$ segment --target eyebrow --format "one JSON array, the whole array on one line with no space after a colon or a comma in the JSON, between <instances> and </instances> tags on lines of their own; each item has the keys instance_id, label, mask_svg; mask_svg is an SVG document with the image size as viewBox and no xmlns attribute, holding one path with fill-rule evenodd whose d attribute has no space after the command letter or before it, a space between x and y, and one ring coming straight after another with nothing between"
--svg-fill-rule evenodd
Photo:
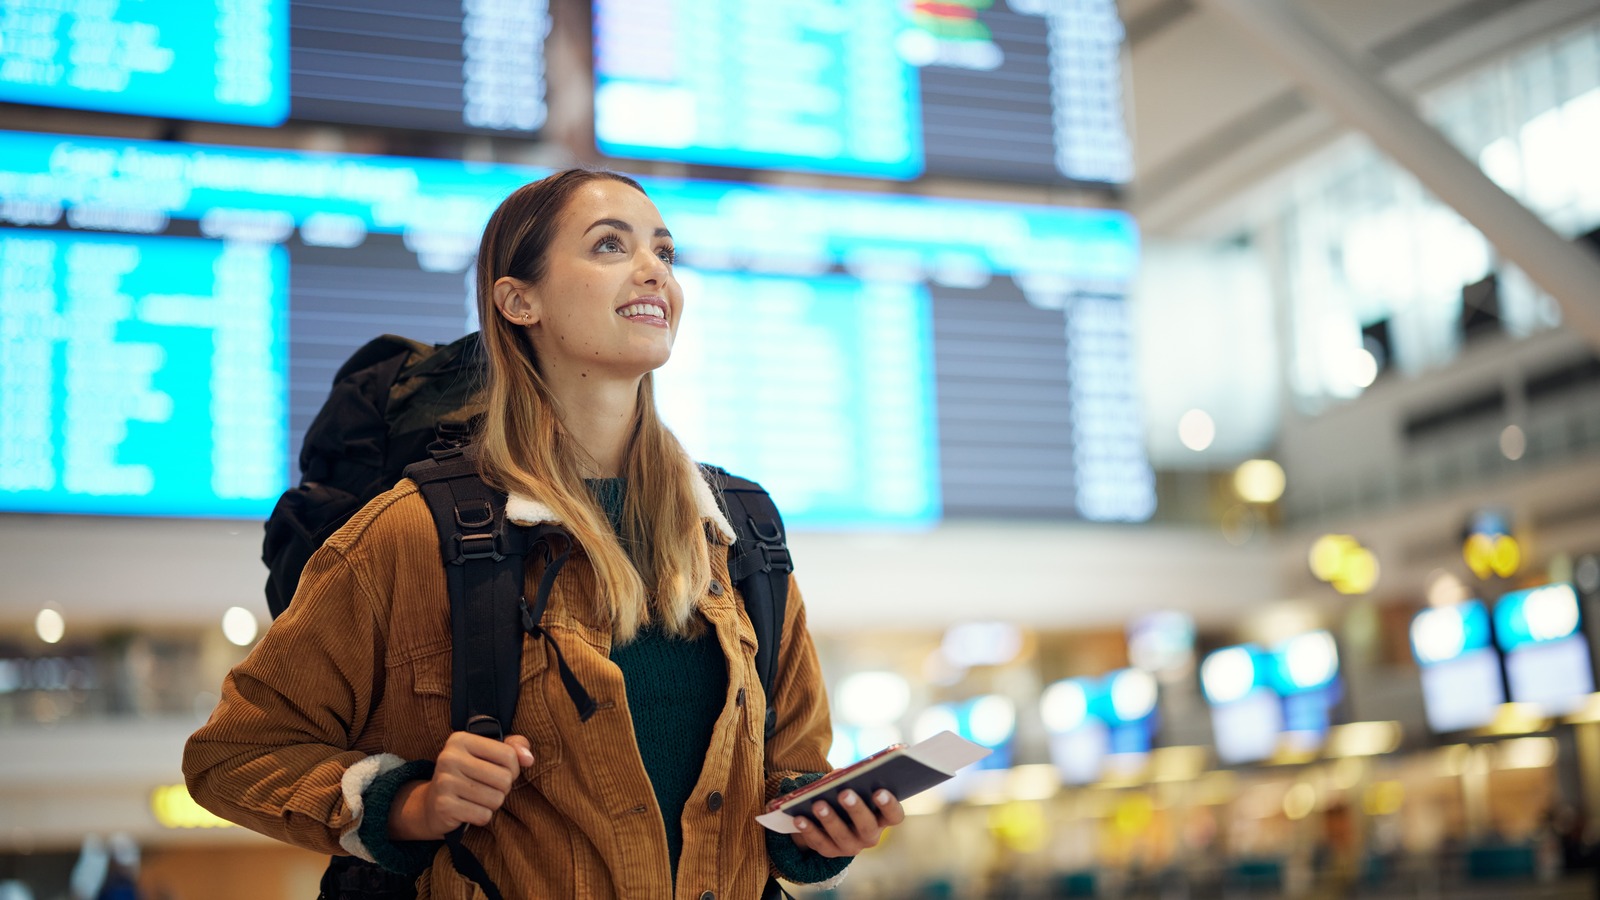
<instances>
[{"instance_id":1,"label":"eyebrow","mask_svg":"<svg viewBox=\"0 0 1600 900\"><path fill-rule=\"evenodd\" d=\"M600 226L604 225L623 232L632 233L633 229L629 224L621 220L613 218L602 218L591 224L585 232L591 231ZM663 226L654 230L654 236L671 238L672 236L669 230Z\"/></svg>"}]
</instances>

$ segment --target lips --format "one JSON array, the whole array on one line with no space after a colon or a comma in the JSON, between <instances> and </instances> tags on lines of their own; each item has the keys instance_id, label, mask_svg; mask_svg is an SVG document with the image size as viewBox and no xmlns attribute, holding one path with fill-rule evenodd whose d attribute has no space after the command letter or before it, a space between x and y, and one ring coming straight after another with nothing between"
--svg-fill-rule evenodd
<instances>
[{"instance_id":1,"label":"lips","mask_svg":"<svg viewBox=\"0 0 1600 900\"><path fill-rule=\"evenodd\" d=\"M625 318L636 320L658 321L664 324L667 318L667 304L658 298L649 297L637 299L617 309L617 314Z\"/></svg>"}]
</instances>

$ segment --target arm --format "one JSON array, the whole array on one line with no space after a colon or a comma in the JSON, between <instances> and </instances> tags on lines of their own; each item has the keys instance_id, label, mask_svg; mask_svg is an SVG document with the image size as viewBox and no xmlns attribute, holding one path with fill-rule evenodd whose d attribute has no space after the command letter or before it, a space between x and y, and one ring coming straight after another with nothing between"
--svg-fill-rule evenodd
<instances>
[{"instance_id":1,"label":"arm","mask_svg":"<svg viewBox=\"0 0 1600 900\"><path fill-rule=\"evenodd\" d=\"M359 824L362 812L361 793L381 775L405 762L397 757L352 749L367 726L382 689L385 624L370 585L337 547L325 546L308 563L294 602L247 657L225 679L219 705L185 747L184 769L189 789L197 801L220 816L277 839L329 854L349 852L340 839Z\"/></svg>"},{"instance_id":2,"label":"arm","mask_svg":"<svg viewBox=\"0 0 1600 900\"><path fill-rule=\"evenodd\" d=\"M192 796L217 814L275 838L325 852L353 854L411 874L426 868L441 837L461 824L486 825L521 769L534 761L526 737L512 736L504 743L462 732L449 737L435 760L405 760L395 755L354 749L386 746L381 725L369 726L383 693L388 621L397 590L430 591L402 575L397 587L392 554L434 537L431 523L417 515L421 507L383 517L384 503L375 503L351 532L334 536L309 561L292 604L250 655L225 679L222 700L208 723L191 738L185 752L185 771Z\"/></svg>"}]
</instances>

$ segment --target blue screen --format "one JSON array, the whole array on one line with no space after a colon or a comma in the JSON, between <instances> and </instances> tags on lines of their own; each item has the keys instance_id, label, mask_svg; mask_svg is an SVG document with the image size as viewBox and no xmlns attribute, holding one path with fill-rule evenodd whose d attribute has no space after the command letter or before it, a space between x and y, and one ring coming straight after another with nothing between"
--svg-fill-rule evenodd
<instances>
[{"instance_id":1,"label":"blue screen","mask_svg":"<svg viewBox=\"0 0 1600 900\"><path fill-rule=\"evenodd\" d=\"M896 37L907 24L903 6L897 3L811 2L779 0L756 15L747 3L722 0L685 5L676 15L667 8L647 9L634 1L595 3L595 130L601 150L615 156L654 157L665 147L673 148L672 158L723 165L753 165L911 178L921 171L915 70L896 53Z\"/></svg>"},{"instance_id":2,"label":"blue screen","mask_svg":"<svg viewBox=\"0 0 1600 900\"><path fill-rule=\"evenodd\" d=\"M12 0L0 13L0 100L33 104L256 125L279 125L288 114L288 0L85 0L71 4L44 0Z\"/></svg>"},{"instance_id":3,"label":"blue screen","mask_svg":"<svg viewBox=\"0 0 1600 900\"><path fill-rule=\"evenodd\" d=\"M702 458L736 460L763 475L762 482L781 509L803 510L811 527L923 525L935 523L940 512L929 298L921 284L867 283L842 275L806 278L678 270L686 297L694 297L671 359L656 375L658 407L681 441ZM771 403L750 404L749 379L770 386ZM739 314L752 306L765 312L757 321Z\"/></svg>"},{"instance_id":4,"label":"blue screen","mask_svg":"<svg viewBox=\"0 0 1600 900\"><path fill-rule=\"evenodd\" d=\"M1500 598L1494 609L1495 637L1500 649L1509 653L1526 646L1558 641L1578 632L1581 624L1581 604L1572 584L1558 583L1508 593Z\"/></svg>"},{"instance_id":5,"label":"blue screen","mask_svg":"<svg viewBox=\"0 0 1600 900\"><path fill-rule=\"evenodd\" d=\"M644 183L676 236L687 303L683 330L657 396L663 415L694 456L763 482L798 528L920 527L950 516L1038 515L1123 521L1149 517L1155 498L1133 388L1129 324L1121 293L1135 272L1139 239L1131 218L1114 211L762 187L703 181L648 179ZM193 476L193 484L165 496L80 489L74 481L0 491L0 510L259 517L296 474L293 453L339 366L360 344L385 331L430 341L448 341L476 328L470 272L482 227L503 196L546 172L517 166L8 133L0 136L0 221L28 240L132 247L140 260L117 289L132 304L114 341L139 345L175 383L149 388L173 399L172 419L160 420L147 404L98 410L97 441L129 431L115 458L131 466L141 430L162 432L168 445L211 446L183 411L198 409L232 429L241 409L272 412L274 429L249 431L259 443L225 445L255 477L270 470L273 484L244 490L188 464L156 486ZM238 252L260 250L259 290L273 304L251 328L274 358L224 377L207 374L227 359L205 349L204 327L139 319L149 296L234 298L235 287L217 280ZM34 385L19 361L58 353L71 273L51 268L51 304L5 336L5 381ZM8 393L6 409L47 406L51 424L84 401L67 371L44 394L29 386ZM56 424L31 434L30 459L65 459L73 437ZM0 300L8 314L36 301L9 281Z\"/></svg>"},{"instance_id":6,"label":"blue screen","mask_svg":"<svg viewBox=\"0 0 1600 900\"><path fill-rule=\"evenodd\" d=\"M5 275L0 330L5 336L5 356L0 371L0 494L7 510L48 512L241 517L266 515L286 482L285 377L286 256L280 247L189 238L76 234L0 229L0 271Z\"/></svg>"},{"instance_id":7,"label":"blue screen","mask_svg":"<svg viewBox=\"0 0 1600 900\"><path fill-rule=\"evenodd\" d=\"M1121 87L1122 27L1112 0L1028 0L938 3L897 0L774 0L757 6L733 0L664 5L650 0L598 0L593 4L595 137L601 152L614 156L754 168L791 169L902 179L928 174L1015 180L1121 184L1131 176L1131 153L1123 121Z\"/></svg>"}]
</instances>

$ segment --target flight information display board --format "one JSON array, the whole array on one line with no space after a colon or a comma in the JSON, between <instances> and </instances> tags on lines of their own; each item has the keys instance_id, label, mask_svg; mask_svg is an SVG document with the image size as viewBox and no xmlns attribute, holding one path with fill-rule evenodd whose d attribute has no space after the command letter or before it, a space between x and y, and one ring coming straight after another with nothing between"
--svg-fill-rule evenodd
<instances>
[{"instance_id":1,"label":"flight information display board","mask_svg":"<svg viewBox=\"0 0 1600 900\"><path fill-rule=\"evenodd\" d=\"M256 516L281 493L286 465L285 367L286 255L279 246L179 237L95 234L0 228L0 328L6 350L0 389L0 493L7 509L23 511Z\"/></svg>"},{"instance_id":2,"label":"flight information display board","mask_svg":"<svg viewBox=\"0 0 1600 900\"><path fill-rule=\"evenodd\" d=\"M266 126L292 119L449 132L534 134L547 120L544 47L550 24L547 0L394 0L200 0L180 3L149 0L9 0L0 9L0 101Z\"/></svg>"},{"instance_id":3,"label":"flight information display board","mask_svg":"<svg viewBox=\"0 0 1600 900\"><path fill-rule=\"evenodd\" d=\"M1048 517L1137 522L1154 511L1153 479L1144 454L1123 292L1135 272L1138 244L1133 220L1120 212L657 179L644 183L675 234L687 303L678 347L659 375L661 413L695 456L763 481L797 527L921 527L945 517ZM35 462L26 485L0 487L0 510L261 516L294 477L294 453L340 362L371 337L387 332L444 342L476 328L471 267L483 224L505 194L545 173L515 166L7 133L0 135L0 222L25 254L71 258L81 237L131 266L119 284L109 345L74 359L128 355L150 372L119 387L140 397L103 410L73 397L87 382L58 360L47 385L38 384L40 359L67 359L73 273L55 267L46 292L43 262L8 273L0 306L32 318L6 323L0 383L23 385L7 394L6 413L25 408L50 429L0 427L0 460L64 460L72 437L61 426L69 409L91 409L99 454L111 452L123 493L96 493ZM244 498L213 485L209 496L188 496L132 446L149 431L205 457L209 446L179 413L204 407L215 421L210 442L226 441L229 464L273 483ZM263 357L218 351L236 305ZM260 290L247 297L220 274L249 259ZM194 461L180 474L192 480L205 467Z\"/></svg>"},{"instance_id":4,"label":"flight information display board","mask_svg":"<svg viewBox=\"0 0 1600 900\"><path fill-rule=\"evenodd\" d=\"M260 125L279 125L288 113L287 74L288 0L202 0L198 2L134 2L130 0L83 0L67 4L57 0L9 0L0 9L0 101Z\"/></svg>"},{"instance_id":5,"label":"flight information display board","mask_svg":"<svg viewBox=\"0 0 1600 900\"><path fill-rule=\"evenodd\" d=\"M679 276L688 301L672 360L658 372L656 394L662 415L682 441L706 459L730 459L763 474L763 485L788 505L805 510L811 527L909 524L935 521L940 511L929 292L920 284L860 280L843 274L810 278L685 270ZM770 386L784 396L783 403L752 402L751 384ZM752 307L763 311L759 319L745 314Z\"/></svg>"},{"instance_id":6,"label":"flight information display board","mask_svg":"<svg viewBox=\"0 0 1600 900\"><path fill-rule=\"evenodd\" d=\"M595 129L598 148L607 155L752 168L792 169L903 179L929 174L1036 181L1122 184L1131 176L1131 154L1123 116L1120 51L1123 34L1113 0L928 0L782 0L757 6L728 0L666 5L645 0L596 0L594 7Z\"/></svg>"},{"instance_id":7,"label":"flight information display board","mask_svg":"<svg viewBox=\"0 0 1600 900\"><path fill-rule=\"evenodd\" d=\"M547 117L544 45L550 26L547 0L291 0L290 69L291 115L297 119L439 131L534 133L543 127Z\"/></svg>"}]
</instances>

